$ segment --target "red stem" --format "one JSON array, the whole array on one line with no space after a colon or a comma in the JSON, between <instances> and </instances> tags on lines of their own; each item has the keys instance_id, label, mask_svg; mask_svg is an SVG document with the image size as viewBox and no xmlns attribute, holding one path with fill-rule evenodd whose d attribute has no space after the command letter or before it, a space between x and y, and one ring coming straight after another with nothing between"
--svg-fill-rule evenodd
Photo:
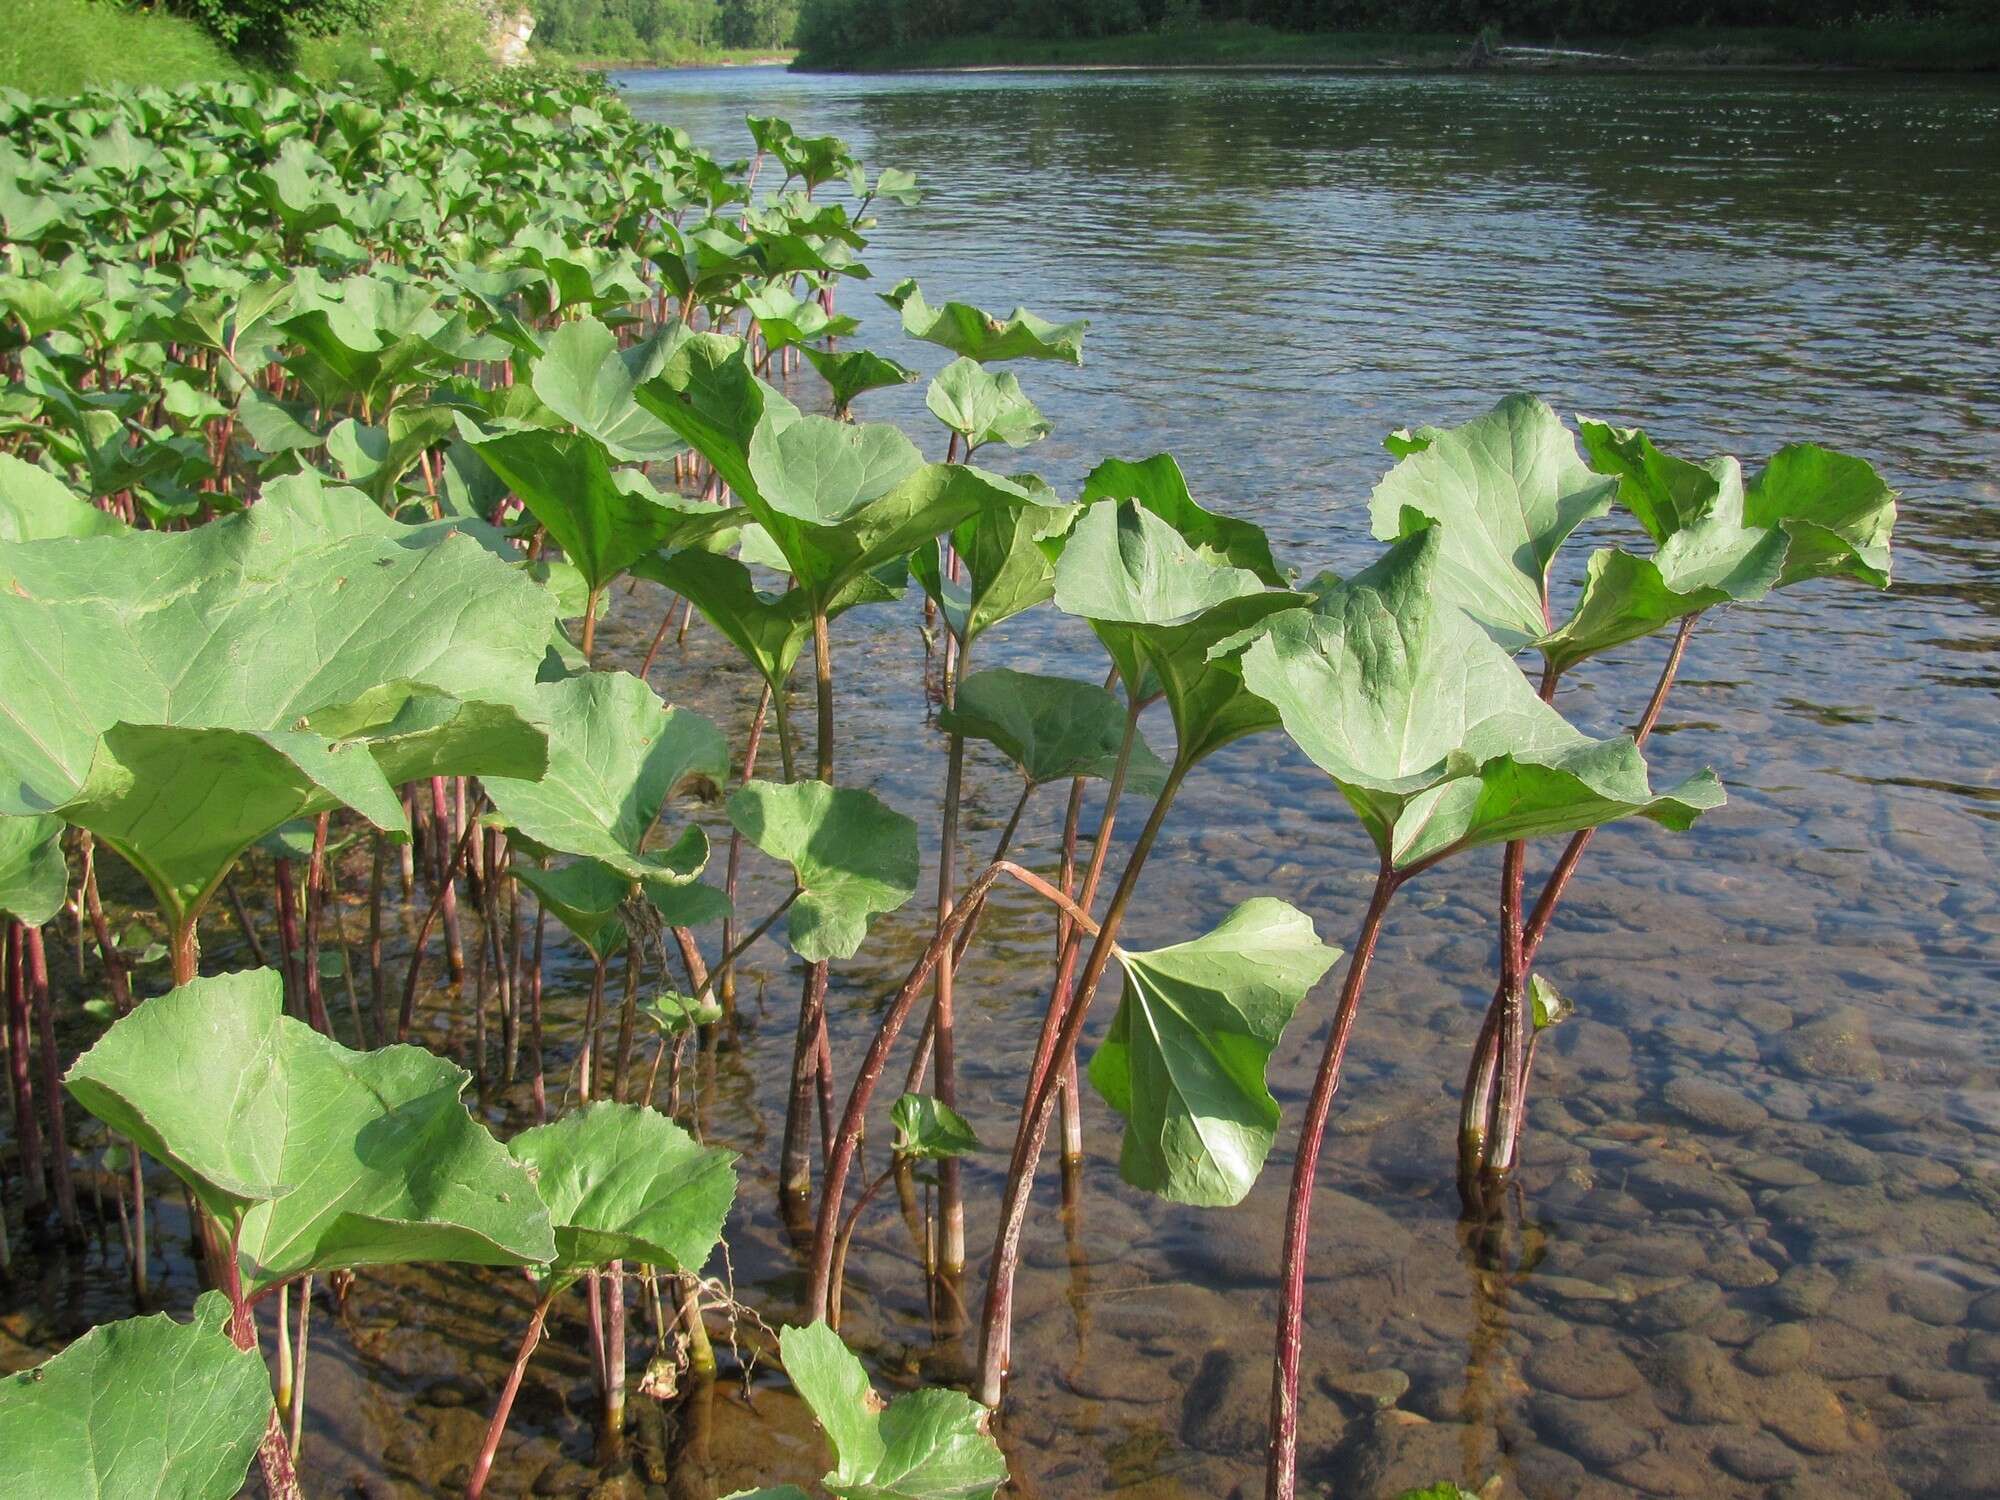
<instances>
[{"instance_id":1,"label":"red stem","mask_svg":"<svg viewBox=\"0 0 2000 1500\"><path fill-rule=\"evenodd\" d=\"M1388 906L1403 879L1385 857L1357 938L1303 1125L1290 1188L1270 1415L1271 1436L1267 1470L1266 1500L1295 1500L1296 1482L1298 1394L1303 1308L1311 1203L1320 1148L1373 953Z\"/></svg>"}]
</instances>

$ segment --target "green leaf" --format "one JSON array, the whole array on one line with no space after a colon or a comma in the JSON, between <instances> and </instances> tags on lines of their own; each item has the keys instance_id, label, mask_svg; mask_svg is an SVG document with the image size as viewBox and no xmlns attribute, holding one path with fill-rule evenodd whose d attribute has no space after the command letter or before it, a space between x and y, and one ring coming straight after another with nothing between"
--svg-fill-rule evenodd
<instances>
[{"instance_id":1,"label":"green leaf","mask_svg":"<svg viewBox=\"0 0 2000 1500\"><path fill-rule=\"evenodd\" d=\"M1177 461L1170 454L1160 454L1137 463L1111 458L1100 463L1086 478L1079 502L1086 505L1099 500L1131 500L1166 522L1188 545L1229 566L1248 570L1273 587L1285 587L1286 581L1273 559L1267 535L1255 523L1209 511L1195 502Z\"/></svg>"},{"instance_id":2,"label":"green leaf","mask_svg":"<svg viewBox=\"0 0 2000 1500\"><path fill-rule=\"evenodd\" d=\"M168 1166L230 1231L240 1229L239 1254L247 1292L327 1269L433 1260L509 1266L547 1263L556 1253L547 1216L527 1175L467 1112L460 1096L471 1075L417 1046L353 1052L283 1013L283 985L276 971L259 970L197 980L143 1005L114 1025L71 1069L64 1083L86 1109Z\"/></svg>"},{"instance_id":3,"label":"green leaf","mask_svg":"<svg viewBox=\"0 0 2000 1500\"><path fill-rule=\"evenodd\" d=\"M1012 760L1034 786L1081 776L1108 779L1113 772L1126 727L1126 708L1113 694L1096 684L1005 669L991 669L971 674L958 684L955 707L940 712L938 725L947 732L991 742ZM1137 739L1128 764L1126 791L1155 797L1163 787L1167 770L1142 739Z\"/></svg>"},{"instance_id":4,"label":"green leaf","mask_svg":"<svg viewBox=\"0 0 2000 1500\"><path fill-rule=\"evenodd\" d=\"M731 759L726 741L712 722L688 709L668 708L643 680L622 672L599 672L534 686L536 712L550 725L546 774L535 780L488 776L481 781L505 825L547 850L593 858L634 880L695 878L706 863L706 837L693 827L667 852L649 854L645 846L667 801L683 783L696 776L719 784L727 779Z\"/></svg>"},{"instance_id":5,"label":"green leaf","mask_svg":"<svg viewBox=\"0 0 2000 1500\"><path fill-rule=\"evenodd\" d=\"M1134 500L1093 504L1074 528L1056 569L1057 608L1087 617L1129 686L1152 682L1166 698L1177 729L1176 763L1185 769L1232 740L1279 726L1278 713L1244 682L1237 660L1212 648L1272 615L1298 606L1306 596L1266 589L1256 572L1218 562L1214 553L1191 546L1170 523Z\"/></svg>"},{"instance_id":6,"label":"green leaf","mask_svg":"<svg viewBox=\"0 0 2000 1500\"><path fill-rule=\"evenodd\" d=\"M698 1275L718 1243L735 1191L734 1152L701 1146L686 1132L651 1107L602 1101L514 1137L508 1150L529 1169L554 1227L556 1258L545 1276L563 1284L615 1260L626 1260Z\"/></svg>"},{"instance_id":7,"label":"green leaf","mask_svg":"<svg viewBox=\"0 0 2000 1500\"><path fill-rule=\"evenodd\" d=\"M1568 621L1537 643L1547 662L1558 673L1599 652L1646 635L1686 616L1718 605L1757 599L1778 582L1787 548L1786 537L1779 531L1746 529L1718 516L1673 535L1651 559L1617 549L1601 549L1590 556L1583 592Z\"/></svg>"},{"instance_id":8,"label":"green leaf","mask_svg":"<svg viewBox=\"0 0 2000 1500\"><path fill-rule=\"evenodd\" d=\"M852 316L830 316L815 297L800 298L782 283L773 283L744 297L744 306L755 319L768 347L773 350L804 344L815 338L845 336L856 331L860 324Z\"/></svg>"},{"instance_id":9,"label":"green leaf","mask_svg":"<svg viewBox=\"0 0 2000 1500\"><path fill-rule=\"evenodd\" d=\"M0 1492L18 1496L130 1497L135 1500L230 1500L244 1485L249 1465L266 1431L272 1404L269 1376L256 1350L239 1350L218 1325L219 1299L212 1294L197 1304L195 1324L182 1325L162 1313L100 1325L33 1370L0 1378Z\"/></svg>"},{"instance_id":10,"label":"green leaf","mask_svg":"<svg viewBox=\"0 0 2000 1500\"><path fill-rule=\"evenodd\" d=\"M970 451L997 440L1013 448L1022 448L1047 437L1051 426L1023 392L1017 378L1010 373L991 373L976 361L961 356L931 381L926 406L945 426L959 435Z\"/></svg>"},{"instance_id":11,"label":"green leaf","mask_svg":"<svg viewBox=\"0 0 2000 1500\"><path fill-rule=\"evenodd\" d=\"M29 541L110 534L125 529L123 521L75 496L63 482L46 471L10 455L0 454L0 541Z\"/></svg>"},{"instance_id":12,"label":"green leaf","mask_svg":"<svg viewBox=\"0 0 2000 1500\"><path fill-rule=\"evenodd\" d=\"M1169 1200L1204 1206L1229 1206L1241 1201L1253 1185L1274 1141L1281 1113L1264 1080L1270 1056L1304 997L1339 957L1339 950L1319 942L1310 919L1284 902L1261 897L1237 907L1216 929L1192 941L1143 953L1119 952L1127 983L1118 1013L1089 1067L1092 1084L1127 1121L1119 1165L1124 1180Z\"/></svg>"},{"instance_id":13,"label":"green leaf","mask_svg":"<svg viewBox=\"0 0 2000 1500\"><path fill-rule=\"evenodd\" d=\"M1004 1459L986 1429L986 1411L962 1393L935 1388L903 1394L883 1408L859 1361L824 1323L785 1329L780 1334L780 1353L786 1372L815 1415L835 1450L836 1467L820 1481L839 1500L991 1500L1007 1477Z\"/></svg>"},{"instance_id":14,"label":"green leaf","mask_svg":"<svg viewBox=\"0 0 2000 1500\"><path fill-rule=\"evenodd\" d=\"M240 851L285 822L348 804L395 834L406 833L394 786L430 774L538 775L544 762L543 736L516 703L540 666L555 621L546 594L468 537L376 522L380 530L331 536L270 497L249 511L183 532L128 532L61 542L0 544L0 767L0 815L51 812L95 832L146 875L171 922L199 909Z\"/></svg>"},{"instance_id":15,"label":"green leaf","mask_svg":"<svg viewBox=\"0 0 2000 1500\"><path fill-rule=\"evenodd\" d=\"M1778 527L1791 539L1780 587L1811 578L1845 576L1881 589L1891 582L1891 537L1896 516L1896 494L1866 461L1809 444L1781 448L1746 489L1744 519L1752 527Z\"/></svg>"},{"instance_id":16,"label":"green leaf","mask_svg":"<svg viewBox=\"0 0 2000 1500\"><path fill-rule=\"evenodd\" d=\"M731 823L764 854L790 865L802 892L788 914L788 933L793 950L809 962L848 958L860 947L872 916L899 908L914 894L920 874L916 824L864 790L831 787L815 779L786 785L752 780L732 794L726 807Z\"/></svg>"},{"instance_id":17,"label":"green leaf","mask_svg":"<svg viewBox=\"0 0 2000 1500\"><path fill-rule=\"evenodd\" d=\"M608 959L626 947L628 934L624 912L635 891L634 879L595 860L579 859L558 867L542 868L517 859L510 864L511 876L536 894L540 904L598 958Z\"/></svg>"},{"instance_id":18,"label":"green leaf","mask_svg":"<svg viewBox=\"0 0 2000 1500\"><path fill-rule=\"evenodd\" d=\"M0 817L0 911L30 926L39 926L51 919L63 906L68 896L68 869L61 845L62 821L52 817Z\"/></svg>"},{"instance_id":19,"label":"green leaf","mask_svg":"<svg viewBox=\"0 0 2000 1500\"><path fill-rule=\"evenodd\" d=\"M757 495L774 511L816 527L835 527L892 490L922 466L921 454L904 434L892 424L850 423L819 416L766 418L754 432L747 456ZM784 531L765 521L783 547Z\"/></svg>"},{"instance_id":20,"label":"green leaf","mask_svg":"<svg viewBox=\"0 0 2000 1500\"><path fill-rule=\"evenodd\" d=\"M1720 784L1706 771L1664 796L1650 791L1644 760L1630 739L1596 740L1579 733L1538 697L1503 649L1453 604L1439 581L1447 566L1445 527L1427 527L1396 545L1366 571L1333 587L1310 607L1277 614L1249 637L1241 662L1246 685L1276 707L1291 738L1338 784L1387 861L1402 869L1460 848L1574 831L1638 813L1677 830L1722 800ZM1241 638L1217 648L1226 653L1243 647Z\"/></svg>"},{"instance_id":21,"label":"green leaf","mask_svg":"<svg viewBox=\"0 0 2000 1500\"><path fill-rule=\"evenodd\" d=\"M907 1092L892 1105L891 1120L895 1135L893 1150L900 1156L921 1160L935 1160L965 1156L981 1149L981 1144L969 1122L954 1110L930 1095Z\"/></svg>"},{"instance_id":22,"label":"green leaf","mask_svg":"<svg viewBox=\"0 0 2000 1500\"><path fill-rule=\"evenodd\" d=\"M1369 503L1375 537L1387 541L1409 536L1429 522L1441 523L1441 553L1434 571L1437 588L1511 651L1533 643L1549 630L1546 602L1549 570L1562 543L1579 524L1608 510L1617 488L1615 481L1593 473L1578 455L1576 441L1553 410L1535 398L1518 395L1507 398L1487 414L1453 429L1422 429L1423 446L1405 456L1377 486Z\"/></svg>"},{"instance_id":23,"label":"green leaf","mask_svg":"<svg viewBox=\"0 0 2000 1500\"><path fill-rule=\"evenodd\" d=\"M871 587L865 576L906 559L915 549L988 506L1020 496L1019 486L975 468L938 464L914 469L882 495L857 506L835 523L807 523L746 495L746 502L784 558L799 590L832 614L852 603L884 598L879 582Z\"/></svg>"},{"instance_id":24,"label":"green leaf","mask_svg":"<svg viewBox=\"0 0 2000 1500\"><path fill-rule=\"evenodd\" d=\"M675 991L662 991L640 1003L638 1010L667 1036L677 1036L720 1021L724 1014L721 1004L710 996L696 997Z\"/></svg>"},{"instance_id":25,"label":"green leaf","mask_svg":"<svg viewBox=\"0 0 2000 1500\"><path fill-rule=\"evenodd\" d=\"M659 490L641 475L612 471L606 447L591 436L538 430L484 432L461 419L461 434L547 531L592 589L599 589L670 541L688 541L716 524L720 508Z\"/></svg>"},{"instance_id":26,"label":"green leaf","mask_svg":"<svg viewBox=\"0 0 2000 1500\"><path fill-rule=\"evenodd\" d=\"M782 691L812 631L812 600L803 590L793 589L778 595L759 589L749 568L741 561L693 547L643 562L636 571L687 599L750 661L778 693Z\"/></svg>"},{"instance_id":27,"label":"green leaf","mask_svg":"<svg viewBox=\"0 0 2000 1500\"><path fill-rule=\"evenodd\" d=\"M872 390L911 383L918 379L918 371L864 349L838 352L806 346L802 353L828 383L836 411L845 412L858 396Z\"/></svg>"},{"instance_id":28,"label":"green leaf","mask_svg":"<svg viewBox=\"0 0 2000 1500\"><path fill-rule=\"evenodd\" d=\"M906 334L946 348L957 354L984 363L1019 358L1055 359L1080 366L1087 320L1057 325L1019 307L1005 321L967 303L948 302L934 309L927 304L915 280L906 280L882 298L899 311Z\"/></svg>"},{"instance_id":29,"label":"green leaf","mask_svg":"<svg viewBox=\"0 0 2000 1500\"><path fill-rule=\"evenodd\" d=\"M950 529L949 537L966 575L958 581L945 576L939 548L934 540L923 541L910 556L911 570L926 594L936 601L951 631L968 646L988 629L1051 598L1054 590L1053 554L1078 511L1035 482L1020 483L987 474L987 493L973 514Z\"/></svg>"},{"instance_id":30,"label":"green leaf","mask_svg":"<svg viewBox=\"0 0 2000 1500\"><path fill-rule=\"evenodd\" d=\"M722 480L747 501L757 490L748 459L753 436L767 413L796 414L796 408L750 371L743 341L712 334L692 334L671 342L659 375L634 389L634 400L668 425L709 460Z\"/></svg>"},{"instance_id":31,"label":"green leaf","mask_svg":"<svg viewBox=\"0 0 2000 1500\"><path fill-rule=\"evenodd\" d=\"M1529 982L1529 998L1531 1006L1533 1029L1537 1032L1559 1024L1574 1015L1576 1008L1574 1002L1538 975L1531 975Z\"/></svg>"},{"instance_id":32,"label":"green leaf","mask_svg":"<svg viewBox=\"0 0 2000 1500\"><path fill-rule=\"evenodd\" d=\"M612 457L629 462L659 461L682 451L683 445L672 429L634 401L635 389L657 373L667 354L659 340L649 340L623 350L614 333L592 317L562 323L549 337L544 351L533 363L531 387L553 413L603 445Z\"/></svg>"}]
</instances>

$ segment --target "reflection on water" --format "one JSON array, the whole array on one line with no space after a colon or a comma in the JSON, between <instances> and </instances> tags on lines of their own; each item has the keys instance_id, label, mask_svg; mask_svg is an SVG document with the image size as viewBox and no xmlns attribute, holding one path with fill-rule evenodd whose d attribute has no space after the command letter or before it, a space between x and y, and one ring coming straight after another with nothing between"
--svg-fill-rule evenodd
<instances>
[{"instance_id":1,"label":"reflection on water","mask_svg":"<svg viewBox=\"0 0 2000 1500\"><path fill-rule=\"evenodd\" d=\"M1008 75L817 80L738 70L629 76L634 107L747 155L743 114L777 112L921 174L932 196L882 216L876 286L916 273L931 293L1093 320L1085 368L1019 370L1057 430L1027 461L1069 486L1098 458L1175 451L1201 499L1257 519L1304 574L1369 556L1364 501L1394 426L1464 420L1510 389L1650 430L1671 448L1754 455L1801 436L1872 456L1905 494L1897 588L1882 598L1828 585L1703 621L1652 753L1665 779L1713 763L1732 801L1687 836L1625 826L1597 840L1542 965L1582 1010L1543 1049L1517 1225L1484 1262L1461 1243L1451 1178L1456 1091L1489 988L1498 857L1457 860L1413 885L1389 925L1325 1156L1309 1291L1304 1473L1345 1498L1501 1472L1527 1496L2000 1495L2000 931L1993 649L2000 606L2000 296L2000 91L1979 84L1822 78L1564 79ZM1078 1214L1064 1217L1051 1179L1030 1226L1004 1440L1021 1496L1211 1497L1258 1490L1289 1134L1247 1204L1226 1214L1167 1208L1117 1182L1115 1122L1092 1100ZM472 1453L527 1297L490 1275L365 1276L344 1316L316 1335L308 1467L320 1493L428 1494ZM1317 772L1275 735L1218 754L1183 794L1133 919L1135 947L1187 935L1255 893L1289 898L1344 944L1367 898L1366 842ZM574 1308L536 1359L517 1412L525 1442L495 1492L711 1495L820 1472L818 1440L780 1380L723 1389L662 1425L649 1407L629 1476L592 1470L583 1336ZM739 1294L778 1322L803 1288L771 1207L796 978L769 944L744 984L744 1045L711 1059L702 1094L708 1131L746 1154L732 1265ZM942 775L911 610L842 620L843 776L912 811L934 808ZM1003 894L960 981L962 1104L989 1143L1010 1134L1050 937L1042 914ZM851 1255L846 1330L884 1385L963 1374L971 1348L936 1340L910 1228L888 1203L872 1211ZM835 1056L852 1059L923 935L911 910L834 976ZM751 674L700 629L653 680L740 736L756 699ZM1565 710L1600 734L1635 716L1665 645L1619 651L1566 687ZM1096 675L1087 634L1041 616L998 631L985 663ZM55 1274L39 1305L0 1324L30 1345L117 1310L82 1279ZM1274 1060L1274 1088L1295 1121L1330 1009L1326 986ZM982 850L1012 808L1012 775L975 752L966 842ZM650 586L621 599L599 641L628 667L644 654L662 603ZM967 1173L975 1261L989 1239L1001 1152ZM1061 799L1051 796L1023 825L1026 858L1053 863ZM867 396L863 411L929 431L920 389ZM551 1003L579 1010L589 965L555 951ZM891 315L849 287L870 342L889 347Z\"/></svg>"}]
</instances>

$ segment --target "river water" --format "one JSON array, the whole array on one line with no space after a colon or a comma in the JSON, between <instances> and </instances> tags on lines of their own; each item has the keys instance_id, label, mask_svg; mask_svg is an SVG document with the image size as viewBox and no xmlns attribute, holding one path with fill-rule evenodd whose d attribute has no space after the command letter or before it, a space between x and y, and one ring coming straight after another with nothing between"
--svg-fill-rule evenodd
<instances>
[{"instance_id":1,"label":"river water","mask_svg":"<svg viewBox=\"0 0 2000 1500\"><path fill-rule=\"evenodd\" d=\"M1904 493L1895 588L1885 596L1829 583L1703 622L1651 753L1659 776L1716 766L1732 800L1687 836L1623 826L1597 841L1541 966L1581 1007L1539 1064L1518 1237L1505 1274L1477 1274L1458 1240L1450 1169L1457 1083L1491 983L1498 856L1467 857L1422 879L1389 925L1322 1168L1308 1317L1304 1473L1355 1500L1446 1477L1541 1496L2000 1495L2000 907L1995 644L2000 644L2000 91L1989 84L1827 77L1458 77L1011 73L850 79L749 71L625 76L631 104L719 151L747 154L746 112L844 136L873 163L915 169L930 195L914 210L886 209L868 257L880 287L916 274L929 294L1092 321L1083 369L1014 366L1056 433L1019 461L1072 486L1101 457L1175 453L1199 499L1266 525L1282 561L1346 570L1371 554L1365 506L1390 428L1465 420L1510 390L1648 430L1678 452L1759 457L1800 438L1869 455ZM1257 1484L1290 1143L1333 998L1326 984L1305 1006L1271 1070L1288 1123L1262 1183L1236 1211L1172 1209L1117 1182L1115 1116L1092 1109L1081 1208L1066 1232L1053 1203L1033 1223L1004 1437L1022 1495L1222 1496ZM1148 875L1134 941L1187 936L1254 893L1291 899L1345 944L1366 901L1367 845L1324 778L1278 735L1218 755L1195 780ZM847 770L905 806L934 805L938 758L912 743L912 633L901 619L839 644L880 658L849 697ZM967 1110L989 1140L1005 1142L1032 1033L1034 927L965 981ZM886 1370L949 1374L961 1351L933 1349L907 1233L885 1219L846 1330ZM1608 657L1564 691L1563 709L1600 734L1635 718L1665 647L1659 638ZM1046 623L1013 629L985 660L1096 675L1080 634ZM878 304L847 289L867 341L934 370ZM975 1292L998 1162L971 1178ZM917 390L874 397L868 415L923 423ZM996 822L1009 783L986 763L974 808ZM895 963L848 978L854 1004L882 996ZM1030 852L1046 861L1060 807L1048 805ZM769 1062L758 1062L760 1120L776 1107Z\"/></svg>"},{"instance_id":2,"label":"river water","mask_svg":"<svg viewBox=\"0 0 2000 1500\"><path fill-rule=\"evenodd\" d=\"M1597 839L1539 966L1580 1008L1542 1049L1515 1225L1493 1270L1461 1244L1451 1172L1457 1089L1492 980L1498 854L1459 858L1409 887L1387 928L1321 1169L1307 1319L1301 1474L1307 1491L1365 1500L1445 1478L1533 1497L2000 1496L2000 784L1994 751L2000 634L2000 89L1976 83L1808 76L1438 77L1213 73L806 78L746 69L621 75L632 106L721 153L749 155L745 114L777 114L921 176L923 205L886 208L867 257L878 289L915 274L928 294L1091 321L1084 367L1013 366L1056 432L1017 462L1070 489L1099 459L1174 452L1201 501L1264 524L1283 563L1348 571L1372 554L1365 505L1391 428L1466 420L1512 390L1650 431L1673 451L1757 458L1801 438L1870 456L1904 494L1892 592L1825 583L1703 621L1650 753L1659 780L1715 766L1731 801L1685 836L1625 825ZM1304 1006L1270 1071L1287 1120L1260 1185L1235 1211L1174 1209L1119 1183L1116 1119L1091 1095L1075 1213L1046 1181L1030 1221L1003 1440L1019 1496L1213 1497L1260 1493L1271 1327L1293 1137L1333 1002L1327 983ZM370 1275L315 1332L306 1474L313 1494L427 1495L463 1478L527 1303L490 1274ZM1373 869L1366 839L1320 772L1271 734L1208 760L1179 802L1127 930L1135 948L1189 937L1253 894L1293 901L1332 943L1350 943ZM664 1420L643 1400L635 1471L593 1465L581 1315L569 1307L534 1362L491 1493L708 1496L820 1474L828 1459L800 1405L769 1367ZM796 973L769 942L749 961L742 1042L701 1074L707 1132L745 1154L729 1239L736 1291L775 1325L794 1316L804 1279L772 1211ZM1005 898L960 981L962 1105L991 1148L967 1172L974 1300L1047 965L1047 919ZM924 818L943 780L913 609L840 621L841 776ZM892 1204L871 1210L853 1249L845 1331L883 1388L967 1376L973 1349L937 1332L908 1228ZM921 899L835 972L833 1041L843 1089L883 1000L924 940ZM741 737L755 699L749 672L700 627L652 681ZM1665 649L1658 638L1606 657L1566 686L1560 707L1597 734L1634 719ZM996 632L981 664L1101 676L1089 635L1045 611ZM5 1327L30 1347L117 1313L82 1276L48 1283L38 1315ZM996 758L974 754L966 820L982 855L1018 786ZM650 588L618 600L600 649L635 668L663 602ZM898 337L893 314L849 285L864 341L933 372L946 356ZM549 961L552 1012L580 1013L588 966L558 943ZM863 398L942 452L919 387ZM1024 859L1053 863L1062 799L1051 792L1024 824ZM759 872L743 906L761 913L780 885ZM1607 523L1571 546L1573 581Z\"/></svg>"}]
</instances>

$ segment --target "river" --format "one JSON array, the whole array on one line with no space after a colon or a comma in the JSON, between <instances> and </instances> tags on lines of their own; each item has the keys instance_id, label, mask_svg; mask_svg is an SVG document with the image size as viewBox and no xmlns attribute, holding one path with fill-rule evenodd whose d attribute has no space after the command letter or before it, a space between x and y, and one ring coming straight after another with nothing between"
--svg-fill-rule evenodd
<instances>
[{"instance_id":1,"label":"river","mask_svg":"<svg viewBox=\"0 0 2000 1500\"><path fill-rule=\"evenodd\" d=\"M1013 366L1055 433L1012 463L1070 490L1099 459L1174 452L1201 501L1259 522L1302 577L1370 558L1366 503L1395 427L1463 422L1513 390L1652 433L1674 452L1756 459L1801 438L1868 456L1904 494L1892 591L1823 583L1704 619L1649 754L1660 782L1714 765L1731 800L1686 835L1624 824L1597 840L1538 966L1580 1009L1542 1047L1514 1226L1484 1264L1461 1243L1452 1173L1457 1090L1492 981L1498 853L1456 859L1415 882L1389 920L1321 1166L1308 1309L1301 1466L1306 1492L1366 1500L1444 1478L1528 1496L1954 1500L2000 1492L2000 784L1994 751L2000 676L2000 89L1989 83L1812 75L1494 76L1011 73L854 78L740 69L620 74L631 107L731 156L750 154L745 114L777 114L920 176L922 205L884 208L867 257L877 290L915 274L929 296L1092 321L1083 367ZM1086 1162L1065 1215L1050 1170L1030 1220L1002 1440L1019 1496L1199 1500L1260 1493L1272 1320L1293 1138L1332 1005L1322 984L1272 1060L1286 1125L1258 1188L1234 1211L1170 1208L1118 1181L1118 1120L1086 1089ZM461 1484L526 1309L522 1288L472 1268L363 1275L340 1316L316 1320L304 1472L313 1495L428 1496ZM1295 902L1333 943L1350 943L1373 873L1366 839L1326 779L1279 735L1261 735L1206 761L1177 806L1126 931L1134 948L1190 937L1254 894ZM596 1465L580 1303L559 1310L524 1387L493 1493L696 1499L820 1475L828 1458L802 1406L768 1364L671 1413L640 1399L632 1466ZM769 942L749 959L742 1041L697 1071L707 1135L744 1153L728 1263L738 1296L774 1324L796 1315L804 1277L773 1210L797 974ZM1047 917L1004 898L959 981L961 1104L989 1146L967 1171L974 1300L1047 966ZM914 607L841 619L841 778L925 816L943 781ZM883 1388L968 1378L971 1341L943 1336L894 1202L870 1210L851 1255L845 1331ZM844 1085L877 1012L925 937L921 898L834 973L834 1049ZM653 671L661 693L712 714L739 743L756 697L749 671L702 626ZM115 1277L51 1268L0 1330L44 1348L118 1311ZM1595 734L1636 718L1666 646L1659 638L1610 654L1566 684L1559 706ZM1089 634L1047 610L997 631L980 664L1101 676ZM1019 785L994 756L972 756L968 841L983 851ZM636 668L660 618L650 584L604 623L600 658ZM845 286L865 342L934 372L943 352L905 340L866 286ZM553 1046L573 1043L589 965L551 940ZM862 399L943 453L919 386ZM1024 824L1022 859L1053 864L1062 797L1050 792ZM194 1290L183 1238L161 1280L170 1301ZM1605 521L1571 547L1566 598L1590 545L1624 535ZM759 870L743 908L761 914L783 891Z\"/></svg>"}]
</instances>

